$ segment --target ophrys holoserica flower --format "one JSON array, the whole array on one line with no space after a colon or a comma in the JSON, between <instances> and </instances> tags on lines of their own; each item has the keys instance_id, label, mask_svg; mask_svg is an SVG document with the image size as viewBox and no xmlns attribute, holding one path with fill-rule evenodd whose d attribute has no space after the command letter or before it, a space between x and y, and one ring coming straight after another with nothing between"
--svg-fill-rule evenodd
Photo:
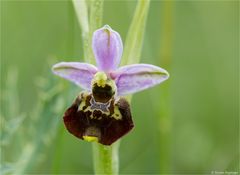
<instances>
[{"instance_id":1,"label":"ophrys holoserica flower","mask_svg":"<svg viewBox=\"0 0 240 175\"><path fill-rule=\"evenodd\" d=\"M106 145L110 145L131 130L134 125L132 119L129 103L123 96L143 90L158 84L170 77L167 71L159 67L148 64L136 64L128 65L118 68L121 59L123 48L121 37L117 32L113 30L106 24L104 27L95 31L93 35L92 46L97 65L97 67L88 63L72 62L63 62L53 65L53 72L58 75L73 82L81 87L85 90L79 94L72 106L68 108L64 115L64 123L69 132L81 139L89 141L97 141L102 144Z\"/></svg>"}]
</instances>

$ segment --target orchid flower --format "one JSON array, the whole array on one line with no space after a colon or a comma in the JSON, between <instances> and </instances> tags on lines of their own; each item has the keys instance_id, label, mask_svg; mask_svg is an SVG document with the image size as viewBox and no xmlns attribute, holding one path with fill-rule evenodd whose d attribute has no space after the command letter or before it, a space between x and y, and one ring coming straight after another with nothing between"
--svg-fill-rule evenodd
<instances>
[{"instance_id":1,"label":"orchid flower","mask_svg":"<svg viewBox=\"0 0 240 175\"><path fill-rule=\"evenodd\" d=\"M123 96L135 93L159 84L168 78L169 75L167 71L159 67L148 64L136 64L128 65L118 68L121 60L123 50L123 46L121 38L119 34L107 25L93 32L92 45L93 52L96 60L97 67L88 63L74 62L61 62L54 65L52 69L53 73L76 84L85 90L79 94L72 106L68 108L64 115L64 122L67 129L70 133L79 138L88 141L96 141L104 145L110 145L117 140L130 131L134 126L130 110L130 106L126 99Z\"/></svg>"}]
</instances>

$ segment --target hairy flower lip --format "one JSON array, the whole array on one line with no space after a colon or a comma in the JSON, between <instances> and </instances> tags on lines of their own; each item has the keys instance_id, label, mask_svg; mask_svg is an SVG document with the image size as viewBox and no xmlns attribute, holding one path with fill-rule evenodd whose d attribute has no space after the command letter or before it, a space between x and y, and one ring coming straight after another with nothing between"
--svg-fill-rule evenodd
<instances>
[{"instance_id":1,"label":"hairy flower lip","mask_svg":"<svg viewBox=\"0 0 240 175\"><path fill-rule=\"evenodd\" d=\"M97 115L97 116L92 115L94 111L87 110L87 106L79 110L79 107L84 98L88 98L90 100L88 97L92 97L82 92L76 99L72 106L67 109L64 115L63 120L65 124L66 129L72 134L77 137L84 140L87 139L87 141L95 139L89 139L86 137L96 137L99 143L106 145L110 145L120 138L125 135L130 131L131 131L134 126L132 119L129 103L123 98L119 99L116 104L123 118L113 118L111 112L108 117L106 114ZM111 108L110 111L114 110L115 107L113 103L109 108ZM103 118L99 120L100 116Z\"/></svg>"}]
</instances>

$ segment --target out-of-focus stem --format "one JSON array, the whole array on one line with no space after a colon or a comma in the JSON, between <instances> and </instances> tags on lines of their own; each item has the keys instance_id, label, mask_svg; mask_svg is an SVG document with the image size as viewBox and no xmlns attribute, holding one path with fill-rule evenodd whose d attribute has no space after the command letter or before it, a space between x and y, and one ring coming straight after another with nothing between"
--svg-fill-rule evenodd
<instances>
[{"instance_id":1,"label":"out-of-focus stem","mask_svg":"<svg viewBox=\"0 0 240 175\"><path fill-rule=\"evenodd\" d=\"M159 120L160 140L160 173L169 173L170 170L171 156L171 122L170 97L170 81L168 80L162 87L161 95L160 100ZM161 42L160 55L159 54L160 60L160 65L168 70L170 70L170 65L172 54L171 56L172 42L172 28L173 16L172 18L173 12L173 2L171 1L164 1L163 5L162 18L163 23L162 24Z\"/></svg>"}]
</instances>

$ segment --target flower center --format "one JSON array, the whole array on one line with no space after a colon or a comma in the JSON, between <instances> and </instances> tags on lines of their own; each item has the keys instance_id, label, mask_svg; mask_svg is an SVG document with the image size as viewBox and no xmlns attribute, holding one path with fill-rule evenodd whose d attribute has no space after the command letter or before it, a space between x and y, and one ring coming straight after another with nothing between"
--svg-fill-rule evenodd
<instances>
[{"instance_id":1,"label":"flower center","mask_svg":"<svg viewBox=\"0 0 240 175\"><path fill-rule=\"evenodd\" d=\"M93 82L98 84L97 85L97 86L102 87L104 88L107 83L107 79L108 79L106 74L103 72L97 72L94 76Z\"/></svg>"},{"instance_id":2,"label":"flower center","mask_svg":"<svg viewBox=\"0 0 240 175\"><path fill-rule=\"evenodd\" d=\"M92 93L94 98L96 102L106 103L113 97L114 97L116 91L116 87L115 82L106 75L106 73L102 72L97 72L94 76L94 77L91 83L92 85Z\"/></svg>"}]
</instances>

